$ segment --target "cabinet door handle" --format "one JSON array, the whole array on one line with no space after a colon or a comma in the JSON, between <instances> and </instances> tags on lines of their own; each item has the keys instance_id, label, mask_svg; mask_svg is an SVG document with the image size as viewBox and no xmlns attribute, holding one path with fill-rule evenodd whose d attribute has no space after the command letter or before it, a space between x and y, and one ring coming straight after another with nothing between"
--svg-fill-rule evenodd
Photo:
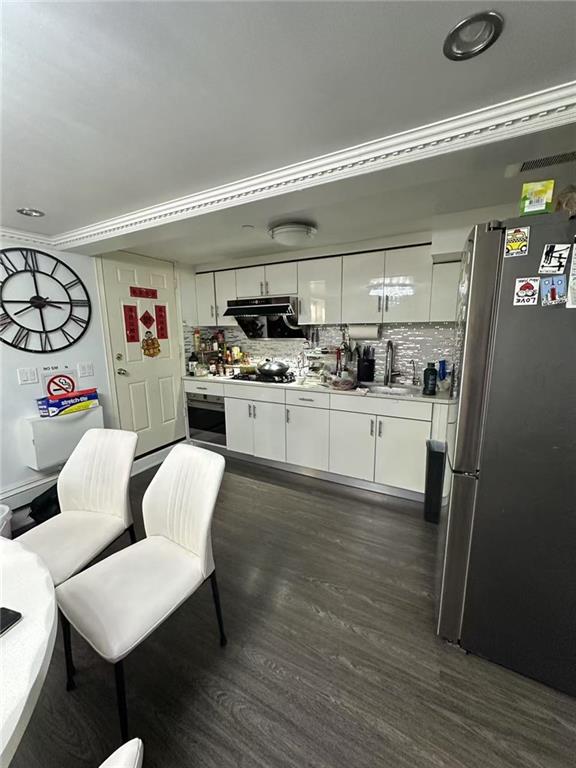
<instances>
[{"instance_id":1,"label":"cabinet door handle","mask_svg":"<svg viewBox=\"0 0 576 768\"><path fill-rule=\"evenodd\" d=\"M382 421L379 421L378 430L378 437L380 438L382 437L383 423Z\"/></svg>"},{"instance_id":2,"label":"cabinet door handle","mask_svg":"<svg viewBox=\"0 0 576 768\"><path fill-rule=\"evenodd\" d=\"M199 386L197 386L196 389L198 390L202 390L204 391L208 389L207 387Z\"/></svg>"},{"instance_id":3,"label":"cabinet door handle","mask_svg":"<svg viewBox=\"0 0 576 768\"><path fill-rule=\"evenodd\" d=\"M314 402L314 398L299 397L298 399L301 401L308 402Z\"/></svg>"},{"instance_id":4,"label":"cabinet door handle","mask_svg":"<svg viewBox=\"0 0 576 768\"><path fill-rule=\"evenodd\" d=\"M256 416L256 407L254 403L252 406L253 417L255 420Z\"/></svg>"},{"instance_id":5,"label":"cabinet door handle","mask_svg":"<svg viewBox=\"0 0 576 768\"><path fill-rule=\"evenodd\" d=\"M263 282L260 282L260 295L264 295L263 286Z\"/></svg>"},{"instance_id":6,"label":"cabinet door handle","mask_svg":"<svg viewBox=\"0 0 576 768\"><path fill-rule=\"evenodd\" d=\"M265 292L267 296L269 293L269 285L267 280L265 283Z\"/></svg>"},{"instance_id":7,"label":"cabinet door handle","mask_svg":"<svg viewBox=\"0 0 576 768\"><path fill-rule=\"evenodd\" d=\"M214 305L211 305L210 310L211 308L211 317L214 317L215 312L215 308Z\"/></svg>"},{"instance_id":8,"label":"cabinet door handle","mask_svg":"<svg viewBox=\"0 0 576 768\"><path fill-rule=\"evenodd\" d=\"M251 404L248 404L248 413L250 419L252 416L252 408Z\"/></svg>"},{"instance_id":9,"label":"cabinet door handle","mask_svg":"<svg viewBox=\"0 0 576 768\"><path fill-rule=\"evenodd\" d=\"M374 421L372 418L370 421L370 435L373 436L374 436Z\"/></svg>"},{"instance_id":10,"label":"cabinet door handle","mask_svg":"<svg viewBox=\"0 0 576 768\"><path fill-rule=\"evenodd\" d=\"M290 423L290 413L289 409L286 409L286 422L287 424Z\"/></svg>"},{"instance_id":11,"label":"cabinet door handle","mask_svg":"<svg viewBox=\"0 0 576 768\"><path fill-rule=\"evenodd\" d=\"M389 295L386 295L385 302L385 312L388 312L389 308Z\"/></svg>"},{"instance_id":12,"label":"cabinet door handle","mask_svg":"<svg viewBox=\"0 0 576 768\"><path fill-rule=\"evenodd\" d=\"M378 304L377 311L380 315L382 308L382 298L379 294L378 299Z\"/></svg>"}]
</instances>

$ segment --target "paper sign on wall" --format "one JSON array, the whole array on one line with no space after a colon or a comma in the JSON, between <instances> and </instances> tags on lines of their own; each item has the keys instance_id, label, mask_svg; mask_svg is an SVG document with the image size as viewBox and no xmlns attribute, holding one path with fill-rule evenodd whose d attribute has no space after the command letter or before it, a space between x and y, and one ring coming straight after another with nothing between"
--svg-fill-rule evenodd
<instances>
[{"instance_id":1,"label":"paper sign on wall","mask_svg":"<svg viewBox=\"0 0 576 768\"><path fill-rule=\"evenodd\" d=\"M542 278L540 283L541 295L541 302L542 306L549 306L565 304L567 300L566 279L566 275L558 275Z\"/></svg>"},{"instance_id":2,"label":"paper sign on wall","mask_svg":"<svg viewBox=\"0 0 576 768\"><path fill-rule=\"evenodd\" d=\"M168 339L167 309L165 305L155 305L156 327L156 334L158 339Z\"/></svg>"},{"instance_id":3,"label":"paper sign on wall","mask_svg":"<svg viewBox=\"0 0 576 768\"><path fill-rule=\"evenodd\" d=\"M569 269L567 284L567 299L566 308L572 308L576 309L576 242L572 248L572 254L570 270Z\"/></svg>"},{"instance_id":4,"label":"paper sign on wall","mask_svg":"<svg viewBox=\"0 0 576 768\"><path fill-rule=\"evenodd\" d=\"M43 385L45 394L51 396L68 394L78 389L77 382L77 378L74 372L68 369L62 370L54 370L49 373L44 373L42 376Z\"/></svg>"},{"instance_id":5,"label":"paper sign on wall","mask_svg":"<svg viewBox=\"0 0 576 768\"><path fill-rule=\"evenodd\" d=\"M138 321L138 313L136 305L124 305L123 308L125 329L126 341L129 343L139 342L140 339Z\"/></svg>"},{"instance_id":6,"label":"paper sign on wall","mask_svg":"<svg viewBox=\"0 0 576 768\"><path fill-rule=\"evenodd\" d=\"M570 244L545 244L539 268L539 274L563 274L565 270L571 248Z\"/></svg>"},{"instance_id":7,"label":"paper sign on wall","mask_svg":"<svg viewBox=\"0 0 576 768\"><path fill-rule=\"evenodd\" d=\"M515 284L514 298L513 302L514 306L533 306L537 304L538 298L540 279L539 277L522 277L516 279Z\"/></svg>"},{"instance_id":8,"label":"paper sign on wall","mask_svg":"<svg viewBox=\"0 0 576 768\"><path fill-rule=\"evenodd\" d=\"M505 238L505 250L504 257L506 258L525 255L528 253L530 229L530 227L518 227L511 229L506 229Z\"/></svg>"}]
</instances>

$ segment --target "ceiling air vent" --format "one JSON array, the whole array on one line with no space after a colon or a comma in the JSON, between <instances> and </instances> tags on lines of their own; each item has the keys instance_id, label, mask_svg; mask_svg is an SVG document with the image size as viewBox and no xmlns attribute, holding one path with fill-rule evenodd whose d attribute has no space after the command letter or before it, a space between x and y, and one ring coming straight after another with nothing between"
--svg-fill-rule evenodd
<instances>
[{"instance_id":1,"label":"ceiling air vent","mask_svg":"<svg viewBox=\"0 0 576 768\"><path fill-rule=\"evenodd\" d=\"M520 168L520 173L528 172L533 170L537 170L545 167L572 162L576 161L576 151L571 151L537 159L523 162Z\"/></svg>"}]
</instances>

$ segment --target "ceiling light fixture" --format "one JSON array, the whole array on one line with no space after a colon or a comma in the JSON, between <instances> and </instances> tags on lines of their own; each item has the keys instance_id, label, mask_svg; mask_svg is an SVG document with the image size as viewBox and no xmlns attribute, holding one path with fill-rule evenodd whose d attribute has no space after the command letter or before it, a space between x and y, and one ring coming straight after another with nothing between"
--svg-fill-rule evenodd
<instances>
[{"instance_id":1,"label":"ceiling light fixture","mask_svg":"<svg viewBox=\"0 0 576 768\"><path fill-rule=\"evenodd\" d=\"M42 217L46 214L39 209L30 207L22 207L17 209L17 212L22 215L30 217Z\"/></svg>"},{"instance_id":2,"label":"ceiling light fixture","mask_svg":"<svg viewBox=\"0 0 576 768\"><path fill-rule=\"evenodd\" d=\"M293 247L304 245L316 235L317 231L316 225L305 222L289 222L269 227L268 233L272 239L282 245Z\"/></svg>"},{"instance_id":3,"label":"ceiling light fixture","mask_svg":"<svg viewBox=\"0 0 576 768\"><path fill-rule=\"evenodd\" d=\"M485 11L473 14L462 20L450 31L445 40L443 48L444 55L450 60L457 61L473 58L486 50L495 43L500 36L504 26L504 19L497 11Z\"/></svg>"}]
</instances>

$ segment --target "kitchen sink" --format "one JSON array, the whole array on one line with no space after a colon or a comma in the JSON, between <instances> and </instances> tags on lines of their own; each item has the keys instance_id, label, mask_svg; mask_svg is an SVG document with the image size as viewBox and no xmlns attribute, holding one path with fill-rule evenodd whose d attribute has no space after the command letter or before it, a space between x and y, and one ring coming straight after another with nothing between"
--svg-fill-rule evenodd
<instances>
[{"instance_id":1,"label":"kitchen sink","mask_svg":"<svg viewBox=\"0 0 576 768\"><path fill-rule=\"evenodd\" d=\"M387 395L396 396L400 395L407 396L414 396L420 394L420 386L406 385L379 386L376 385L367 387L370 394Z\"/></svg>"}]
</instances>

